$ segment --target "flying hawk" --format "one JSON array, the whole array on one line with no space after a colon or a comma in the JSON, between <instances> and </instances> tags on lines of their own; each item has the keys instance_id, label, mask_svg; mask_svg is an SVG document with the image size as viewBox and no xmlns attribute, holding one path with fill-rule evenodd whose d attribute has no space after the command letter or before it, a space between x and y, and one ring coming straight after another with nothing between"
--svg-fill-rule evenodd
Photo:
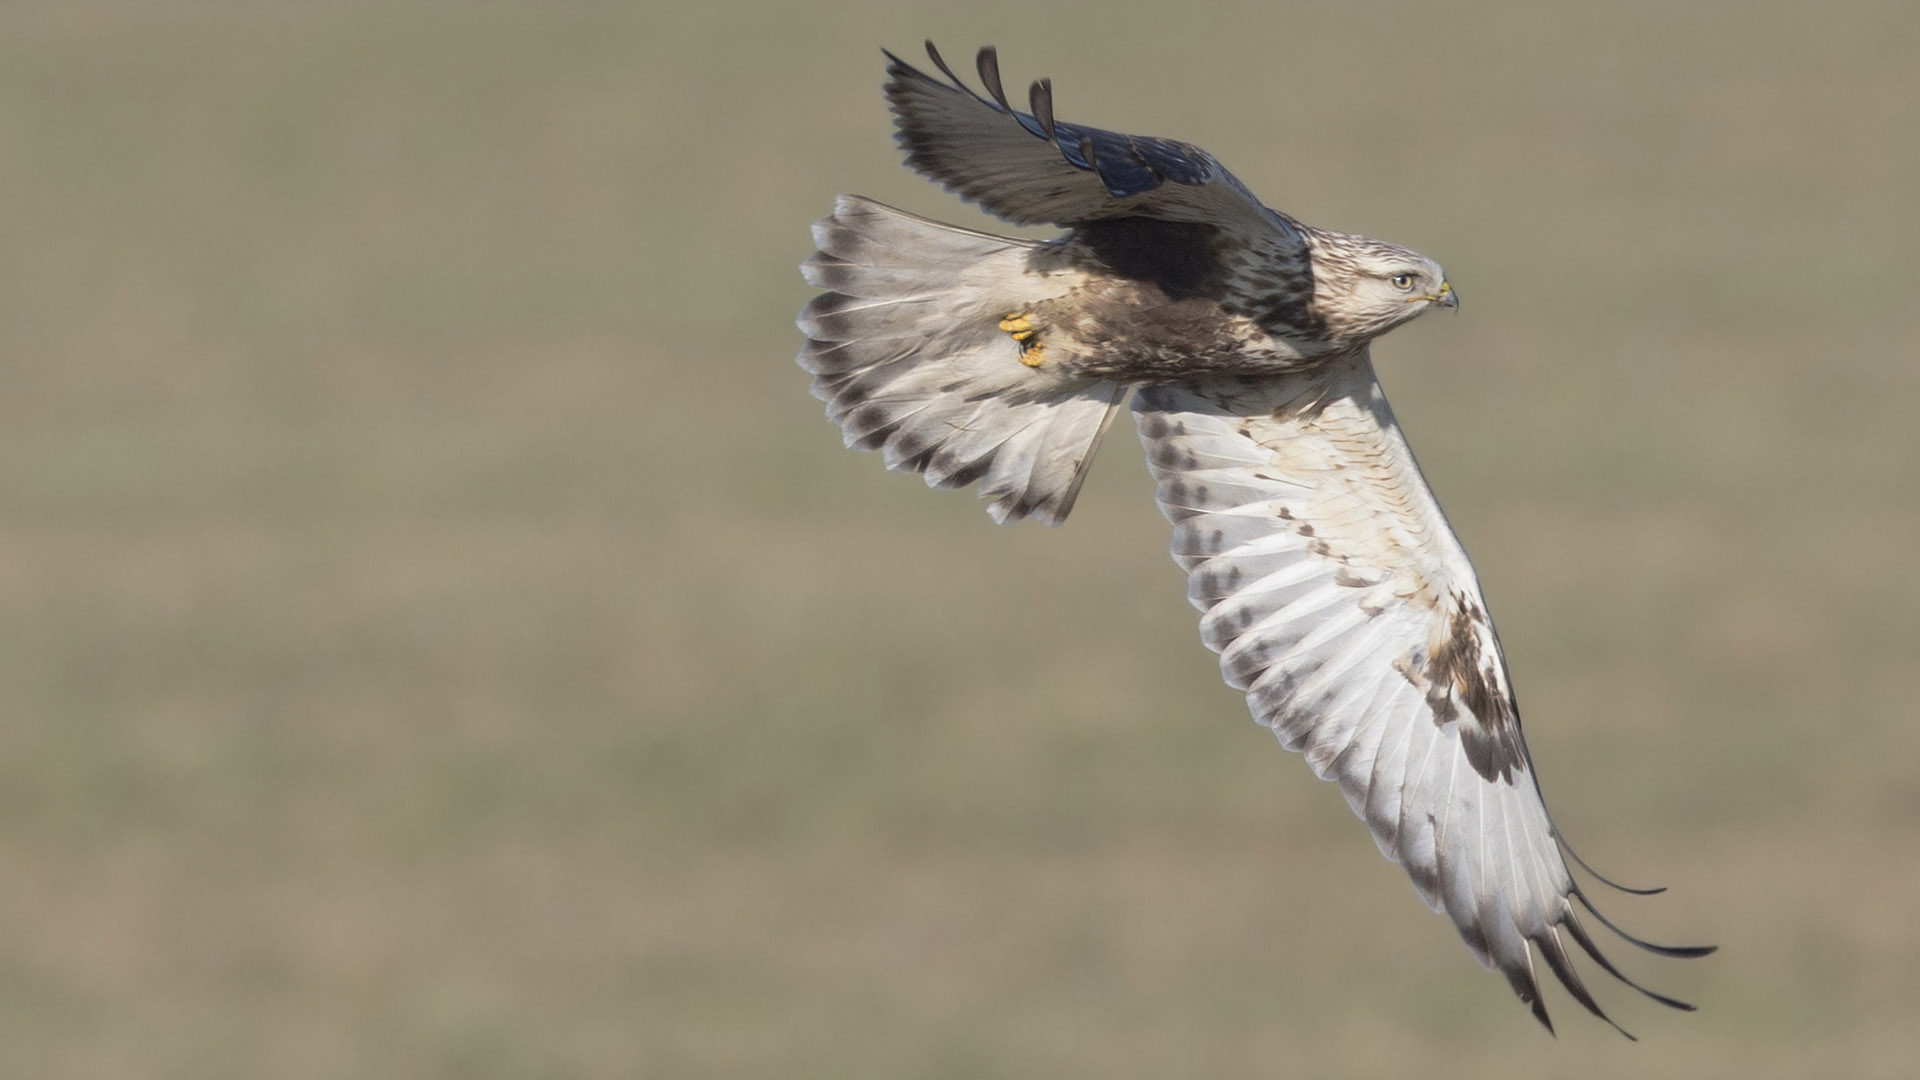
<instances>
[{"instance_id":1,"label":"flying hawk","mask_svg":"<svg viewBox=\"0 0 1920 1080\"><path fill-rule=\"evenodd\" d=\"M1547 813L1522 733L1507 667L1472 566L1421 475L1372 371L1371 340L1435 307L1458 308L1459 300L1438 263L1398 245L1309 226L1263 205L1211 155L1185 142L1112 133L1055 119L1049 79L1032 84L1026 113L1008 102L992 47L977 54L986 97L969 89L927 43L945 83L889 54L886 91L908 166L1005 220L1068 230L1049 242L1007 238L933 222L851 195L812 229L819 250L801 268L820 293L797 318L807 339L798 360L851 448L880 450L889 469L920 472L932 487L977 485L995 521L1068 516L1101 438L1128 395L1202 630L1232 687L1245 691L1254 717L1342 791L1388 858L1404 865L1424 902L1448 915L1481 963L1498 970L1551 1031L1534 968L1535 949L1574 999L1611 1024L1572 964L1567 938L1610 974L1659 1002L1693 1008L1628 980L1597 948L1573 903L1633 944L1670 957L1703 956L1713 948L1659 946L1631 937L1600 915L1569 871L1567 849Z\"/></svg>"}]
</instances>

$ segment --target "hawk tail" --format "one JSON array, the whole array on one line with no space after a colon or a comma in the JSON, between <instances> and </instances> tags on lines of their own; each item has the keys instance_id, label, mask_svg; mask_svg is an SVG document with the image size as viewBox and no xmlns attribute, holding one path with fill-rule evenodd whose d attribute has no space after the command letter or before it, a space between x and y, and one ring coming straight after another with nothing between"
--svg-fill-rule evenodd
<instances>
[{"instance_id":1,"label":"hawk tail","mask_svg":"<svg viewBox=\"0 0 1920 1080\"><path fill-rule=\"evenodd\" d=\"M851 449L881 449L887 468L922 473L930 487L962 487L976 482L996 522L1029 517L1056 525L1068 516L1098 445L1129 386L1062 374L1024 330L1021 313L1060 290L1027 266L1037 244L945 226L859 197L841 195L832 214L812 229L818 251L801 265L806 281L822 290L796 320L807 340L797 359Z\"/></svg>"}]
</instances>

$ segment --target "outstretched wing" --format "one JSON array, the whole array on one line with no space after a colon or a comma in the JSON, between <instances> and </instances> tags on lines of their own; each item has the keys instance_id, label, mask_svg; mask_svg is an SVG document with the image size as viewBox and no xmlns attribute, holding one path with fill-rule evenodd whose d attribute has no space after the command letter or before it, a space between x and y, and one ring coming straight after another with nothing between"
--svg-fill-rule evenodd
<instances>
[{"instance_id":1,"label":"outstretched wing","mask_svg":"<svg viewBox=\"0 0 1920 1080\"><path fill-rule=\"evenodd\" d=\"M1482 963L1500 970L1542 1023L1551 1028L1535 976L1531 945L1578 1001L1606 1020L1571 962L1562 931L1611 974L1669 1006L1692 1007L1632 984L1599 952L1572 905L1575 898L1606 926L1572 877L1534 776L1501 653L1472 568L1420 475L1364 355L1295 375L1254 379L1218 379L1142 389L1133 404L1164 512L1175 524L1173 556L1190 575L1189 599L1203 611L1202 640L1219 653L1227 682L1247 692L1252 713L1323 778L1337 781L1387 857L1403 864L1428 906L1446 913ZM1712 949L1655 946L1627 938L1654 951L1685 957Z\"/></svg>"},{"instance_id":2,"label":"outstretched wing","mask_svg":"<svg viewBox=\"0 0 1920 1080\"><path fill-rule=\"evenodd\" d=\"M1014 110L1001 84L995 49L980 49L976 66L991 100L966 87L928 41L928 55L952 83L940 82L889 53L887 96L896 118L897 136L911 167L992 213L1016 224L1070 224L1107 218L1137 216L1231 225L1244 232L1272 232L1298 242L1298 226L1290 219L1261 205L1217 160L1196 146L1168 139L1127 135L1055 120L1050 79L1031 84L1028 114Z\"/></svg>"}]
</instances>

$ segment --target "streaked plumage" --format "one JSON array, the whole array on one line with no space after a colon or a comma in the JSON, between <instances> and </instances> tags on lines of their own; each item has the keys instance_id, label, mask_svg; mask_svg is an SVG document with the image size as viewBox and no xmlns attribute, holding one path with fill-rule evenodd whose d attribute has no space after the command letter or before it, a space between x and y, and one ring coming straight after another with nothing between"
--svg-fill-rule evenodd
<instances>
[{"instance_id":1,"label":"streaked plumage","mask_svg":"<svg viewBox=\"0 0 1920 1080\"><path fill-rule=\"evenodd\" d=\"M1015 224L1059 224L1069 231L1048 243L1004 238L947 226L847 195L813 231L819 249L802 270L823 291L798 319L808 339L798 359L851 447L881 450L889 468L921 472L934 487L978 485L995 519L1065 520L1103 433L1132 390L1133 410L1207 646L1219 652L1226 681L1246 692L1253 716L1342 790L1385 854L1406 868L1420 894L1550 1027L1534 968L1534 950L1582 1005L1606 1018L1573 967L1567 941L1637 990L1594 945L1574 902L1607 925L1575 881L1533 775L1505 662L1471 565L1416 467L1371 369L1370 340L1432 307L1459 303L1438 264L1396 245L1310 227L1262 205L1209 154L1183 142L1115 134L1056 120L1048 81L1033 83L1026 114L1008 102L991 48L978 56L986 97L967 89L928 44L949 86L889 55L887 94L909 166ZM1695 957L1711 949L1654 946L1621 934L1656 953Z\"/></svg>"}]
</instances>

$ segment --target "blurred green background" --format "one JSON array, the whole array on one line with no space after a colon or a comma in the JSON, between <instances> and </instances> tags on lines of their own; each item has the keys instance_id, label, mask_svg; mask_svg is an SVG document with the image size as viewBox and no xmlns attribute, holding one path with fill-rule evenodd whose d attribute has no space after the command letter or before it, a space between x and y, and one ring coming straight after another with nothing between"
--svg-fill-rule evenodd
<instances>
[{"instance_id":1,"label":"blurred green background","mask_svg":"<svg viewBox=\"0 0 1920 1080\"><path fill-rule=\"evenodd\" d=\"M14 4L0 10L0 1071L33 1077L1809 1076L1913 1076L1920 1060L1920 737L1911 706L1920 628L1920 318L1914 297L1920 229L1920 7L1774 4L1020 5ZM1062 117L1202 143L1270 202L1315 223L1400 240L1445 262L1467 308L1399 331L1378 351L1383 379L1496 607L1544 778L1563 828L1599 866L1674 891L1607 909L1656 940L1718 940L1722 954L1690 965L1614 950L1634 974L1704 1006L1682 1017L1591 975L1636 1047L1552 996L1562 1036L1550 1041L1378 854L1339 796L1252 724L1202 647L1126 420L1064 528L993 527L979 506L845 452L792 363L808 225L848 190L970 225L984 219L899 167L879 93L882 44L911 54L930 35L959 57L994 41L1011 85L1051 74Z\"/></svg>"}]
</instances>

